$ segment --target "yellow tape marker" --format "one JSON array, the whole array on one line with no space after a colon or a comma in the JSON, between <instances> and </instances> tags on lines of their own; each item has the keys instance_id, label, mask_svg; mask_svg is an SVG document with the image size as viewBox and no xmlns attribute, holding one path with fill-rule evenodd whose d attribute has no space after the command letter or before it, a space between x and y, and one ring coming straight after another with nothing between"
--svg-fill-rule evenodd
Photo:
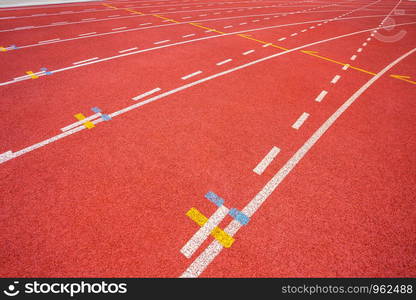
<instances>
[{"instance_id":1,"label":"yellow tape marker","mask_svg":"<svg viewBox=\"0 0 416 300\"><path fill-rule=\"evenodd\" d=\"M89 121L86 122L82 124L87 128L90 129L96 126L91 122ZM86 117L81 113L77 113L79 114L74 115L75 118L80 121L84 120Z\"/></svg>"},{"instance_id":2,"label":"yellow tape marker","mask_svg":"<svg viewBox=\"0 0 416 300\"><path fill-rule=\"evenodd\" d=\"M0 47L0 51L2 52L6 52L8 50L4 47Z\"/></svg>"},{"instance_id":3,"label":"yellow tape marker","mask_svg":"<svg viewBox=\"0 0 416 300\"><path fill-rule=\"evenodd\" d=\"M30 75L32 79L35 79L40 78L31 71L27 71L26 74Z\"/></svg>"},{"instance_id":4,"label":"yellow tape marker","mask_svg":"<svg viewBox=\"0 0 416 300\"><path fill-rule=\"evenodd\" d=\"M230 248L233 243L234 243L235 239L225 232L216 226L211 232L211 234L222 246L226 248ZM208 220L208 218L207 218L195 208L191 208L186 214L188 217L202 227Z\"/></svg>"}]
</instances>

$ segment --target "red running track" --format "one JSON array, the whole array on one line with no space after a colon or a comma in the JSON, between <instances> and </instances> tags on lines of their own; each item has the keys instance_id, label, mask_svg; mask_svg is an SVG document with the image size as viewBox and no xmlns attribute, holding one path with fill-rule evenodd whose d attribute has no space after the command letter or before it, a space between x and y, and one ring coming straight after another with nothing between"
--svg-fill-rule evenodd
<instances>
[{"instance_id":1,"label":"red running track","mask_svg":"<svg viewBox=\"0 0 416 300\"><path fill-rule=\"evenodd\" d=\"M174 277L185 276L225 277L410 277L415 275L416 231L415 213L416 151L415 127L416 65L416 3L396 0L310 1L195 1L171 0L167 1L113 1L4 9L0 10L1 112L0 127L1 228L0 273L3 277ZM233 234L238 222L228 215L217 225L236 240L226 249L210 235L189 259L180 251L200 227L185 214L194 207L209 219L218 208L203 196L210 190L224 199L225 207L238 209L250 217L250 222ZM95 127L87 130L81 123L65 136L61 129L75 122L74 114L93 115L91 107L99 107L111 120L94 119ZM253 171L274 146L281 150L259 173ZM27 71L38 74L34 80Z\"/></svg>"}]
</instances>

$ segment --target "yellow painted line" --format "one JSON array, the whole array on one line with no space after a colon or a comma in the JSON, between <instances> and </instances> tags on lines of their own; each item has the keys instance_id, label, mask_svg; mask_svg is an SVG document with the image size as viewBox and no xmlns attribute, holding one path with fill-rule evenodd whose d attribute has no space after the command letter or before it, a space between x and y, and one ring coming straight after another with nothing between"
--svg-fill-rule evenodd
<instances>
[{"instance_id":1,"label":"yellow painted line","mask_svg":"<svg viewBox=\"0 0 416 300\"><path fill-rule=\"evenodd\" d=\"M414 81L410 80L411 77L410 76L396 75L392 74L391 76L390 74L390 77L404 81L412 84L416 84L416 81Z\"/></svg>"},{"instance_id":2,"label":"yellow painted line","mask_svg":"<svg viewBox=\"0 0 416 300\"><path fill-rule=\"evenodd\" d=\"M225 232L216 226L211 232L211 234L220 244L226 248L229 248L234 243L235 239ZM188 217L202 227L208 220L208 218L207 218L195 208L191 208L186 214Z\"/></svg>"},{"instance_id":3,"label":"yellow painted line","mask_svg":"<svg viewBox=\"0 0 416 300\"><path fill-rule=\"evenodd\" d=\"M176 23L181 23L177 21L172 19L168 18L155 14L151 15L165 20L166 20Z\"/></svg>"},{"instance_id":4,"label":"yellow painted line","mask_svg":"<svg viewBox=\"0 0 416 300\"><path fill-rule=\"evenodd\" d=\"M81 113L77 113L79 114L75 114L74 116L77 120L81 121L85 119L86 117ZM89 121L86 122L82 124L87 128L90 129L96 126L91 122Z\"/></svg>"},{"instance_id":5,"label":"yellow painted line","mask_svg":"<svg viewBox=\"0 0 416 300\"><path fill-rule=\"evenodd\" d=\"M101 4L103 5L110 8L117 9L119 8L113 6L109 4Z\"/></svg>"},{"instance_id":6,"label":"yellow painted line","mask_svg":"<svg viewBox=\"0 0 416 300\"><path fill-rule=\"evenodd\" d=\"M6 52L8 50L4 47L0 47L0 51L2 52Z\"/></svg>"},{"instance_id":7,"label":"yellow painted line","mask_svg":"<svg viewBox=\"0 0 416 300\"><path fill-rule=\"evenodd\" d=\"M203 26L199 24L195 23L187 23L196 27L202 28L208 30L222 34L226 34L225 33L211 28Z\"/></svg>"},{"instance_id":8,"label":"yellow painted line","mask_svg":"<svg viewBox=\"0 0 416 300\"><path fill-rule=\"evenodd\" d=\"M35 79L40 78L31 71L27 71L26 74L30 75L32 79Z\"/></svg>"}]
</instances>

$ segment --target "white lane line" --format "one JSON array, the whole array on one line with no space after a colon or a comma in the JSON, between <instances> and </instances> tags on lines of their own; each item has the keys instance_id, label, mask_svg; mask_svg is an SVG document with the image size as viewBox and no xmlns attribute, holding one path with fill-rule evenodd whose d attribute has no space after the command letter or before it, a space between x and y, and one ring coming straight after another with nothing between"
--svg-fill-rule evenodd
<instances>
[{"instance_id":1,"label":"white lane line","mask_svg":"<svg viewBox=\"0 0 416 300\"><path fill-rule=\"evenodd\" d=\"M247 55L251 53L255 52L255 50L249 50L241 54L243 55Z\"/></svg>"},{"instance_id":2,"label":"white lane line","mask_svg":"<svg viewBox=\"0 0 416 300\"><path fill-rule=\"evenodd\" d=\"M368 38L365 40L370 41L371 41L371 38Z\"/></svg>"},{"instance_id":3,"label":"white lane line","mask_svg":"<svg viewBox=\"0 0 416 300\"><path fill-rule=\"evenodd\" d=\"M309 27L309 29L314 29L315 27L316 26L313 26Z\"/></svg>"},{"instance_id":4,"label":"white lane line","mask_svg":"<svg viewBox=\"0 0 416 300\"><path fill-rule=\"evenodd\" d=\"M216 228L227 215L230 209L224 206L220 206L212 216L208 220L192 237L182 248L180 251L185 257L190 258L201 245L209 236L212 231Z\"/></svg>"},{"instance_id":5,"label":"white lane line","mask_svg":"<svg viewBox=\"0 0 416 300\"><path fill-rule=\"evenodd\" d=\"M25 26L23 27L19 27L13 29L15 30L22 30L27 29L34 28L34 26Z\"/></svg>"},{"instance_id":6,"label":"white lane line","mask_svg":"<svg viewBox=\"0 0 416 300\"><path fill-rule=\"evenodd\" d=\"M87 21L94 20L97 18L85 18L87 19L82 19L82 21Z\"/></svg>"},{"instance_id":7,"label":"white lane line","mask_svg":"<svg viewBox=\"0 0 416 300\"><path fill-rule=\"evenodd\" d=\"M364 49L361 48L357 49L357 52L362 52L362 50Z\"/></svg>"},{"instance_id":8,"label":"white lane line","mask_svg":"<svg viewBox=\"0 0 416 300\"><path fill-rule=\"evenodd\" d=\"M350 60L354 61L357 57L357 55L353 55L350 59Z\"/></svg>"},{"instance_id":9,"label":"white lane line","mask_svg":"<svg viewBox=\"0 0 416 300\"><path fill-rule=\"evenodd\" d=\"M44 43L48 43L56 41L59 41L60 39L61 38L58 38L54 39L42 41L40 41L37 43L43 44Z\"/></svg>"},{"instance_id":10,"label":"white lane line","mask_svg":"<svg viewBox=\"0 0 416 300\"><path fill-rule=\"evenodd\" d=\"M388 71L395 65L411 54L416 51L416 47L390 64L372 78L358 90L325 121L313 134L296 152L276 174L269 181L263 188L241 211L249 217L252 217L253 215L276 189L286 177L295 167L317 142L346 110L378 79ZM222 245L218 241L214 240L189 266L180 277L185 278L198 277L223 249ZM229 235L233 236L244 226L234 219L224 230Z\"/></svg>"},{"instance_id":11,"label":"white lane line","mask_svg":"<svg viewBox=\"0 0 416 300\"><path fill-rule=\"evenodd\" d=\"M118 51L119 53L123 53L131 51L136 50L139 48L137 47L133 47L135 48L131 48L123 50Z\"/></svg>"},{"instance_id":12,"label":"white lane line","mask_svg":"<svg viewBox=\"0 0 416 300\"><path fill-rule=\"evenodd\" d=\"M320 102L324 99L323 98L329 93L325 90L321 91L321 93L316 97L315 101Z\"/></svg>"},{"instance_id":13,"label":"white lane line","mask_svg":"<svg viewBox=\"0 0 416 300\"><path fill-rule=\"evenodd\" d=\"M115 28L111 29L112 31L125 29L128 27L117 27L119 28Z\"/></svg>"},{"instance_id":14,"label":"white lane line","mask_svg":"<svg viewBox=\"0 0 416 300\"><path fill-rule=\"evenodd\" d=\"M232 61L232 59L226 59L226 60L216 63L217 66L219 66L227 63Z\"/></svg>"},{"instance_id":15,"label":"white lane line","mask_svg":"<svg viewBox=\"0 0 416 300\"><path fill-rule=\"evenodd\" d=\"M85 118L86 119L80 120L69 125L60 129L62 130L60 131L64 132L81 125L86 122L97 118L101 116L101 113L97 113L95 114L90 116Z\"/></svg>"},{"instance_id":16,"label":"white lane line","mask_svg":"<svg viewBox=\"0 0 416 300\"><path fill-rule=\"evenodd\" d=\"M171 41L169 40L163 40L161 41L155 42L152 44L160 44L165 43Z\"/></svg>"},{"instance_id":17,"label":"white lane line","mask_svg":"<svg viewBox=\"0 0 416 300\"><path fill-rule=\"evenodd\" d=\"M294 33L289 36L295 36L299 33Z\"/></svg>"},{"instance_id":18,"label":"white lane line","mask_svg":"<svg viewBox=\"0 0 416 300\"><path fill-rule=\"evenodd\" d=\"M153 23L141 23L143 24L139 24L139 26L150 25Z\"/></svg>"},{"instance_id":19,"label":"white lane line","mask_svg":"<svg viewBox=\"0 0 416 300\"><path fill-rule=\"evenodd\" d=\"M161 90L161 88L156 88L154 89L149 91L132 98L132 100L136 101L143 98L147 96L155 93Z\"/></svg>"},{"instance_id":20,"label":"white lane line","mask_svg":"<svg viewBox=\"0 0 416 300\"><path fill-rule=\"evenodd\" d=\"M344 71L348 69L350 65L348 64L347 64L343 66L342 70L344 70Z\"/></svg>"},{"instance_id":21,"label":"white lane line","mask_svg":"<svg viewBox=\"0 0 416 300\"><path fill-rule=\"evenodd\" d=\"M274 146L269 152L260 162L253 170L256 174L261 175L264 171L270 164L274 159L280 151L280 149L279 148Z\"/></svg>"},{"instance_id":22,"label":"white lane line","mask_svg":"<svg viewBox=\"0 0 416 300\"><path fill-rule=\"evenodd\" d=\"M292 126L292 128L298 130L303 124L309 116L309 114L305 112L296 120L296 121Z\"/></svg>"},{"instance_id":23,"label":"white lane line","mask_svg":"<svg viewBox=\"0 0 416 300\"><path fill-rule=\"evenodd\" d=\"M331 81L332 84L334 84L342 77L339 75L338 75L334 76L334 77Z\"/></svg>"},{"instance_id":24,"label":"white lane line","mask_svg":"<svg viewBox=\"0 0 416 300\"><path fill-rule=\"evenodd\" d=\"M286 37L281 37L283 38L278 39L278 41L282 41L286 39Z\"/></svg>"},{"instance_id":25,"label":"white lane line","mask_svg":"<svg viewBox=\"0 0 416 300\"><path fill-rule=\"evenodd\" d=\"M197 71L188 75L181 77L182 80L185 80L192 77L202 73L202 71L198 70L200 71Z\"/></svg>"},{"instance_id":26,"label":"white lane line","mask_svg":"<svg viewBox=\"0 0 416 300\"><path fill-rule=\"evenodd\" d=\"M77 36L84 36L94 34L96 34L96 32L91 32L89 33L80 34Z\"/></svg>"},{"instance_id":27,"label":"white lane line","mask_svg":"<svg viewBox=\"0 0 416 300\"><path fill-rule=\"evenodd\" d=\"M243 22L238 25L246 25L248 23L245 22Z\"/></svg>"},{"instance_id":28,"label":"white lane line","mask_svg":"<svg viewBox=\"0 0 416 300\"><path fill-rule=\"evenodd\" d=\"M195 34L190 34L182 36L182 38L185 38L197 35Z\"/></svg>"},{"instance_id":29,"label":"white lane line","mask_svg":"<svg viewBox=\"0 0 416 300\"><path fill-rule=\"evenodd\" d=\"M87 59L82 61L74 62L73 65L82 64L80 63L88 62L98 59L98 57L94 57L94 58Z\"/></svg>"},{"instance_id":30,"label":"white lane line","mask_svg":"<svg viewBox=\"0 0 416 300\"><path fill-rule=\"evenodd\" d=\"M224 29L233 27L233 25L229 25L227 26L222 27L224 28Z\"/></svg>"}]
</instances>

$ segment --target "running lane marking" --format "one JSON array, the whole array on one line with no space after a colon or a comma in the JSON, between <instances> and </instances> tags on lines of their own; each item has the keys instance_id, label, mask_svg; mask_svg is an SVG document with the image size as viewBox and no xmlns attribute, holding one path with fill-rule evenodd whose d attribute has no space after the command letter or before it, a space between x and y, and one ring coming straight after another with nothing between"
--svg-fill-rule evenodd
<instances>
[{"instance_id":1,"label":"running lane marking","mask_svg":"<svg viewBox=\"0 0 416 300\"><path fill-rule=\"evenodd\" d=\"M269 152L259 163L253 170L253 172L259 175L261 175L270 164L273 161L280 151L280 150L278 147L274 146L273 147Z\"/></svg>"},{"instance_id":2,"label":"running lane marking","mask_svg":"<svg viewBox=\"0 0 416 300\"><path fill-rule=\"evenodd\" d=\"M232 59L226 59L226 60L216 63L217 66L219 66L227 63L232 61Z\"/></svg>"},{"instance_id":3,"label":"running lane marking","mask_svg":"<svg viewBox=\"0 0 416 300\"><path fill-rule=\"evenodd\" d=\"M242 212L251 218L253 215L277 188L280 184L317 142L346 110L373 84L382 76L394 66L407 57L416 51L416 48L414 48L391 63L373 77L358 90L331 115L312 135L296 152L276 174L272 178L254 198L246 205ZM213 241L189 266L180 277L183 278L195 278L199 276L223 249L222 245L216 241ZM233 220L229 224L223 231L233 237L243 226L237 221Z\"/></svg>"},{"instance_id":4,"label":"running lane marking","mask_svg":"<svg viewBox=\"0 0 416 300\"><path fill-rule=\"evenodd\" d=\"M255 50L249 50L241 54L243 55L247 55L251 53L255 52Z\"/></svg>"},{"instance_id":5,"label":"running lane marking","mask_svg":"<svg viewBox=\"0 0 416 300\"><path fill-rule=\"evenodd\" d=\"M292 126L292 128L298 130L304 123L308 118L311 115L305 112L296 120L296 121Z\"/></svg>"},{"instance_id":6,"label":"running lane marking","mask_svg":"<svg viewBox=\"0 0 416 300\"><path fill-rule=\"evenodd\" d=\"M147 96L155 93L161 90L161 88L156 88L154 89L149 91L137 96L132 98L132 100L136 101L143 98Z\"/></svg>"},{"instance_id":7,"label":"running lane marking","mask_svg":"<svg viewBox=\"0 0 416 300\"><path fill-rule=\"evenodd\" d=\"M197 71L188 75L181 77L182 80L185 80L200 74L203 72L199 70L200 71Z\"/></svg>"},{"instance_id":8,"label":"running lane marking","mask_svg":"<svg viewBox=\"0 0 416 300\"><path fill-rule=\"evenodd\" d=\"M98 58L99 57L95 57L93 58L87 59L82 61L74 62L73 65L76 65L81 64L87 62L94 61L92 60L97 60Z\"/></svg>"},{"instance_id":9,"label":"running lane marking","mask_svg":"<svg viewBox=\"0 0 416 300\"><path fill-rule=\"evenodd\" d=\"M335 75L333 79L331 81L332 84L334 84L342 77L339 75Z\"/></svg>"},{"instance_id":10,"label":"running lane marking","mask_svg":"<svg viewBox=\"0 0 416 300\"><path fill-rule=\"evenodd\" d=\"M137 47L133 47L135 48L131 48L123 50L118 51L119 53L123 53L131 51L136 50L139 48Z\"/></svg>"},{"instance_id":11,"label":"running lane marking","mask_svg":"<svg viewBox=\"0 0 416 300\"><path fill-rule=\"evenodd\" d=\"M322 90L324 91L320 91L322 92L316 97L315 101L317 102L321 102L323 99L328 93L326 90Z\"/></svg>"}]
</instances>

